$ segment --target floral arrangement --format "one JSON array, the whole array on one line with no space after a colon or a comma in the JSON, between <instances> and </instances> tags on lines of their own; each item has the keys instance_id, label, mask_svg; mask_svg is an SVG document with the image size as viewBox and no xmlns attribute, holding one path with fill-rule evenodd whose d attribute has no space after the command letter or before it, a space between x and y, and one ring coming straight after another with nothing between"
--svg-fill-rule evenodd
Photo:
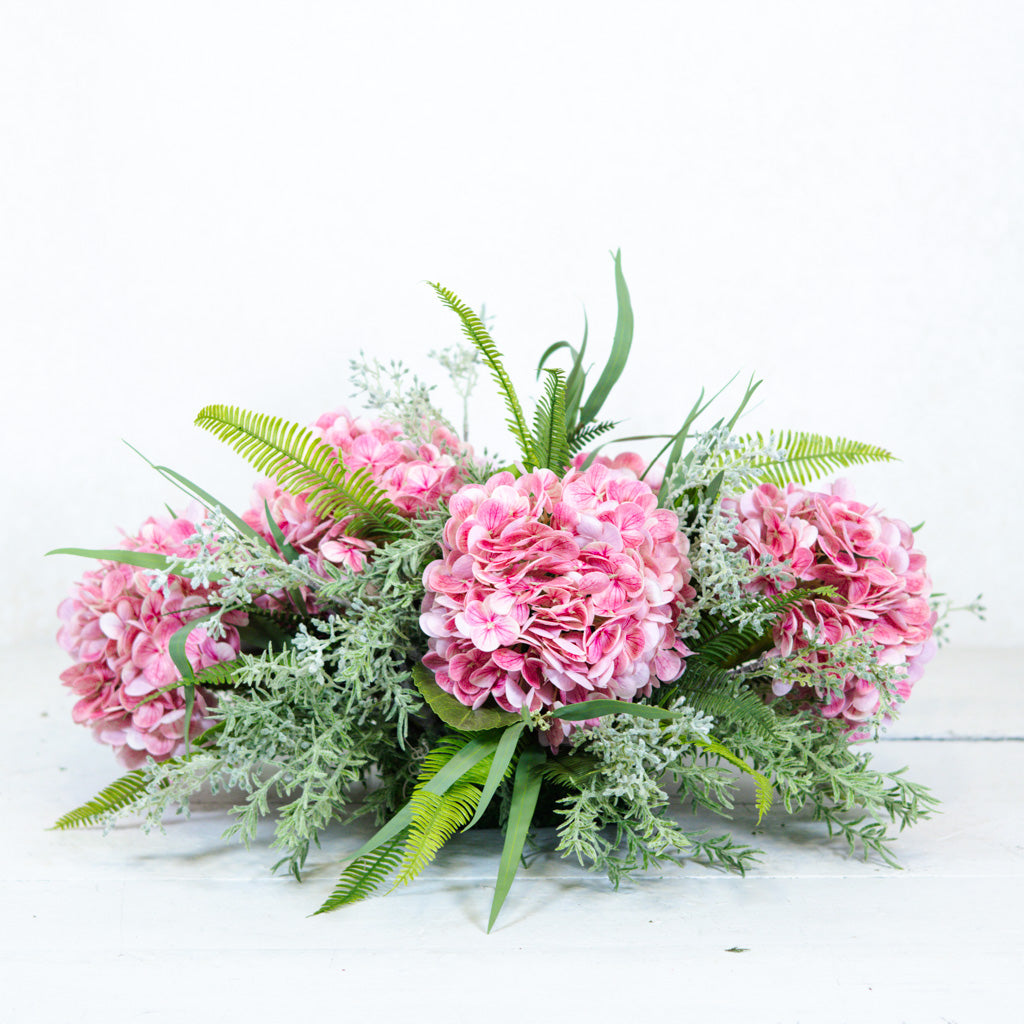
<instances>
[{"instance_id":1,"label":"floral arrangement","mask_svg":"<svg viewBox=\"0 0 1024 1024\"><path fill-rule=\"evenodd\" d=\"M505 836L488 928L493 926L528 843L553 834L557 851L620 878L660 862L694 858L741 873L760 853L731 836L688 827L676 807L704 808L730 818L742 776L752 778L759 820L777 794L787 814L803 811L856 849L893 863L893 832L932 814L935 798L901 772L878 772L863 744L898 713L935 649L937 606L913 529L855 497L846 480L810 487L812 481L842 468L893 457L875 445L805 433L740 434L736 426L760 382L750 382L733 414L697 429L712 401L703 392L672 434L622 440L661 442L657 454L603 453L618 423L600 417L631 352L634 314L616 253L617 322L610 358L591 384L586 343L556 342L539 359L543 390L529 421L483 318L444 287L431 286L460 323L467 341L438 355L465 402L484 367L503 398L516 451L510 464L479 455L432 404L431 390L397 363L353 361L352 381L371 417L327 412L307 428L222 405L204 408L196 423L232 446L263 475L241 516L171 468L153 467L190 498L185 511L151 518L113 550L57 549L98 559L61 606L59 642L74 660L61 679L78 697L72 716L113 749L128 772L55 826L106 825L133 814L149 829L205 787L240 794L229 835L249 842L263 816L276 816L275 846L296 878L327 824L370 814L380 828L349 860L319 913L414 879L456 832L477 826L501 828Z\"/></svg>"}]
</instances>

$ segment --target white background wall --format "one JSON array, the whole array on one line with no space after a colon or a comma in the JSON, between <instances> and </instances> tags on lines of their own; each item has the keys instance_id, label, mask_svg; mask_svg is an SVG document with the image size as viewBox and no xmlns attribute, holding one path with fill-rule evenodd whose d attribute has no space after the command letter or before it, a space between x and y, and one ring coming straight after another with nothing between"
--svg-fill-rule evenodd
<instances>
[{"instance_id":1,"label":"white background wall","mask_svg":"<svg viewBox=\"0 0 1024 1024\"><path fill-rule=\"evenodd\" d=\"M966 600L985 591L989 622L957 621L956 640L997 645L1020 641L1021 414L1024 241L1024 7L1014 2L603 3L64 3L0 1L0 337L3 343L2 641L42 640L55 632L54 608L81 564L40 555L57 544L105 545L177 496L119 441L122 437L242 506L253 473L190 420L204 403L221 400L306 421L348 399L347 358L360 347L405 358L427 374L426 351L456 339L456 326L421 282L436 278L497 315L495 333L524 389L540 348L560 337L578 338L585 303L595 342L609 342L615 312L609 248L621 247L636 312L635 356L613 411L631 432L672 429L702 383L715 388L738 370L767 377L750 429L784 425L853 436L892 447L904 462L854 472L861 495L926 528L919 536L938 586ZM502 443L492 390L483 385L475 409L475 440Z\"/></svg>"}]
</instances>

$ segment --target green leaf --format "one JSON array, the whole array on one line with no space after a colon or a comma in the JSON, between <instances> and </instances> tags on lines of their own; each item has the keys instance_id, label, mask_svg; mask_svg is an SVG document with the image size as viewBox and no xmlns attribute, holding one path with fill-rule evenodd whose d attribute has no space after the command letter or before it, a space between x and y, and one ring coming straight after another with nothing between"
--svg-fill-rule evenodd
<instances>
[{"instance_id":1,"label":"green leaf","mask_svg":"<svg viewBox=\"0 0 1024 1024\"><path fill-rule=\"evenodd\" d=\"M495 923L515 877L538 799L542 783L540 769L547 757L546 751L538 747L530 747L521 753L515 772L509 815L504 843L487 930L489 934Z\"/></svg>"},{"instance_id":2,"label":"green leaf","mask_svg":"<svg viewBox=\"0 0 1024 1024\"><path fill-rule=\"evenodd\" d=\"M402 856L401 845L408 831L403 830L371 852L354 860L343 872L331 897L334 906L340 906L358 902L372 895L386 880L389 875L397 868ZM317 913L324 912L322 907Z\"/></svg>"},{"instance_id":3,"label":"green leaf","mask_svg":"<svg viewBox=\"0 0 1024 1024\"><path fill-rule=\"evenodd\" d=\"M78 808L61 816L52 827L53 830L63 830L96 824L110 813L122 810L139 802L144 797L148 780L148 773L140 768L128 773L106 787L95 797Z\"/></svg>"},{"instance_id":4,"label":"green leaf","mask_svg":"<svg viewBox=\"0 0 1024 1024\"><path fill-rule=\"evenodd\" d=\"M772 788L768 779L762 774L748 765L739 757L718 741L710 737L708 742L696 740L695 743L710 753L723 759L734 765L753 778L755 786L756 800L756 807L758 811L758 824L772 806Z\"/></svg>"},{"instance_id":5,"label":"green leaf","mask_svg":"<svg viewBox=\"0 0 1024 1024\"><path fill-rule=\"evenodd\" d=\"M773 432L766 436L759 433L744 436L738 440L784 450L787 454L781 460L761 459L753 462L747 476L753 482L767 482L783 487L790 482L805 485L829 475L841 469L872 462L898 461L890 451L880 447L841 437L832 438L813 433L797 431Z\"/></svg>"},{"instance_id":6,"label":"green leaf","mask_svg":"<svg viewBox=\"0 0 1024 1024\"><path fill-rule=\"evenodd\" d=\"M298 557L298 552L287 541L284 534L275 518L271 513L269 502L265 499L264 504L265 520L279 551L287 563L293 563Z\"/></svg>"},{"instance_id":7,"label":"green leaf","mask_svg":"<svg viewBox=\"0 0 1024 1024\"><path fill-rule=\"evenodd\" d=\"M421 663L417 663L412 670L413 681L419 691L433 711L446 725L463 732L485 731L512 725L521 720L517 713L492 708L472 709L458 701L455 697L441 689L435 681L432 673Z\"/></svg>"},{"instance_id":8,"label":"green leaf","mask_svg":"<svg viewBox=\"0 0 1024 1024\"><path fill-rule=\"evenodd\" d=\"M206 406L197 416L196 423L230 445L259 471L273 477L282 488L292 494L302 494L310 507L317 515L339 519L352 516L346 531L351 535L390 541L409 532L409 524L375 482L367 466L348 474L335 448L324 443L306 428L275 418L221 405Z\"/></svg>"},{"instance_id":9,"label":"green leaf","mask_svg":"<svg viewBox=\"0 0 1024 1024\"><path fill-rule=\"evenodd\" d=\"M564 340L552 344L544 353L539 361L536 375L538 380L549 358L563 348L568 350L572 358L571 367L566 380L566 420L568 433L571 435L579 429L578 424L579 409L586 378L586 372L583 366L588 340L588 322L584 311L584 330L582 342L579 350Z\"/></svg>"},{"instance_id":10,"label":"green leaf","mask_svg":"<svg viewBox=\"0 0 1024 1024\"><path fill-rule=\"evenodd\" d=\"M78 808L60 817L51 828L56 831L97 824L110 814L124 810L144 800L150 779L149 771L143 767L129 772L106 787L95 797ZM164 765L182 764L191 758L191 753L169 759ZM197 743L220 729L219 725L213 727L197 738ZM160 787L165 787L167 783L163 780Z\"/></svg>"},{"instance_id":11,"label":"green leaf","mask_svg":"<svg viewBox=\"0 0 1024 1024\"><path fill-rule=\"evenodd\" d=\"M520 448L524 461L528 467L537 467L538 461L524 413L510 378L503 365L501 355L478 315L451 291L437 283L430 284L444 305L455 313L461 321L464 334L483 356L504 399L509 413L507 423Z\"/></svg>"},{"instance_id":12,"label":"green leaf","mask_svg":"<svg viewBox=\"0 0 1024 1024\"><path fill-rule=\"evenodd\" d=\"M121 549L91 549L67 547L54 549L45 553L48 555L63 554L96 559L131 565L147 569L160 570L165 570L175 561L167 556L156 553L136 551Z\"/></svg>"},{"instance_id":13,"label":"green leaf","mask_svg":"<svg viewBox=\"0 0 1024 1024\"><path fill-rule=\"evenodd\" d=\"M569 433L568 440L568 448L570 455L575 455L586 447L599 436L614 429L619 425L619 421L600 421L576 428Z\"/></svg>"},{"instance_id":14,"label":"green leaf","mask_svg":"<svg viewBox=\"0 0 1024 1024\"><path fill-rule=\"evenodd\" d=\"M495 753L497 740L482 737L468 742L444 764L431 779L422 786L422 790L442 795L453 785L482 761ZM404 831L412 822L413 812L411 801L401 809L353 855L353 862L363 858ZM330 911L342 905L349 885L346 881L343 885L344 874L330 896L312 916Z\"/></svg>"},{"instance_id":15,"label":"green leaf","mask_svg":"<svg viewBox=\"0 0 1024 1024\"><path fill-rule=\"evenodd\" d=\"M172 634L168 647L168 653L182 677L182 686L185 697L184 738L186 747L185 756L189 756L191 744L191 725L195 699L195 675L186 653L187 640L192 631L214 616L216 612L212 612L187 622Z\"/></svg>"},{"instance_id":16,"label":"green leaf","mask_svg":"<svg viewBox=\"0 0 1024 1024\"><path fill-rule=\"evenodd\" d=\"M621 250L614 253L616 289L618 313L611 355L598 381L585 403L580 413L579 423L586 424L594 420L624 369L630 352L633 334L634 321L629 294L622 271Z\"/></svg>"},{"instance_id":17,"label":"green leaf","mask_svg":"<svg viewBox=\"0 0 1024 1024\"><path fill-rule=\"evenodd\" d=\"M232 510L198 485L180 473L165 466L156 465L132 445L125 442L129 448L151 467L189 496L197 500L209 509L217 509L234 527L241 534L265 547L272 549L268 542Z\"/></svg>"},{"instance_id":18,"label":"green leaf","mask_svg":"<svg viewBox=\"0 0 1024 1024\"><path fill-rule=\"evenodd\" d=\"M444 844L468 821L478 805L481 794L480 787L464 780L455 783L443 794L437 794L418 787L411 796L412 817L401 865L392 888L408 883L424 870Z\"/></svg>"},{"instance_id":19,"label":"green leaf","mask_svg":"<svg viewBox=\"0 0 1024 1024\"><path fill-rule=\"evenodd\" d=\"M474 816L465 827L463 831L468 831L480 820L498 787L508 774L514 757L519 739L525 727L526 722L519 722L504 730L498 742Z\"/></svg>"},{"instance_id":20,"label":"green leaf","mask_svg":"<svg viewBox=\"0 0 1024 1024\"><path fill-rule=\"evenodd\" d=\"M582 399L587 373L583 366L588 340L589 324L584 310L584 331L579 352L573 351L574 356L573 363L567 379L566 392L566 422L570 433L575 431L578 425L580 404Z\"/></svg>"},{"instance_id":21,"label":"green leaf","mask_svg":"<svg viewBox=\"0 0 1024 1024\"><path fill-rule=\"evenodd\" d=\"M534 423L533 442L539 468L547 468L561 474L569 463L569 456L565 412L566 379L562 370L544 370L548 377L545 387L545 393L537 406Z\"/></svg>"}]
</instances>

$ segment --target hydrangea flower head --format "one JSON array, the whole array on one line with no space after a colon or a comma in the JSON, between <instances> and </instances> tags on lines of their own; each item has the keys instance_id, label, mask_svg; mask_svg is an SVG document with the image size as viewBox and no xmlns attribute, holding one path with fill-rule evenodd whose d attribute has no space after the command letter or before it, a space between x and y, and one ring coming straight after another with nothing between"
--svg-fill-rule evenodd
<instances>
[{"instance_id":1,"label":"hydrangea flower head","mask_svg":"<svg viewBox=\"0 0 1024 1024\"><path fill-rule=\"evenodd\" d=\"M791 605L773 626L774 653L784 655L811 647L811 640L832 646L862 631L878 649L877 662L903 669L895 688L897 698L906 699L937 648L931 633L937 616L927 601L931 588L924 555L915 549L913 534L908 525L856 500L848 481L838 480L825 492L810 491L791 483L784 490L766 482L738 498L724 498L722 507L736 519L735 542L754 566L766 563L782 570L755 577L749 589L769 595L814 583L833 587L836 598L811 597ZM844 719L856 739L866 735L864 724L893 711L893 706L884 707L877 686L868 680L847 674L840 694L822 687L793 687L792 682L776 681L772 688L778 697L790 693L801 700L816 695L822 716ZM831 661L825 650L809 656L824 675Z\"/></svg>"},{"instance_id":2,"label":"hydrangea flower head","mask_svg":"<svg viewBox=\"0 0 1024 1024\"><path fill-rule=\"evenodd\" d=\"M57 641L76 661L60 677L79 697L72 714L75 721L91 725L98 741L115 746L119 760L131 769L143 764L148 756L162 761L184 751L186 700L182 687L152 695L180 680L180 674L169 653L169 643L177 629L207 612L212 588L198 588L182 577L171 575L163 588L152 587L150 575L138 567L105 560L86 574L57 611L62 622ZM147 518L136 535L123 538L122 548L181 557L194 552L186 542L195 532L194 512L175 517ZM224 635L214 640L201 625L190 631L185 653L194 672L236 657L241 649L237 626L246 624L245 613L234 612L223 615ZM197 686L188 735L195 738L212 724L207 711L216 703L212 694Z\"/></svg>"},{"instance_id":3,"label":"hydrangea flower head","mask_svg":"<svg viewBox=\"0 0 1024 1024\"><path fill-rule=\"evenodd\" d=\"M353 473L365 468L402 515L412 517L433 508L463 483L458 460L472 451L445 427L437 425L432 428L430 442L419 444L402 437L402 427L398 423L372 418L352 418L344 409L321 415L310 428L313 435L334 448L347 471ZM347 534L348 519L339 520L317 516L306 502L306 495L285 492L271 480L262 480L255 487L250 509L244 513L243 519L273 545L277 546L266 519L265 502L285 539L298 553L308 555L314 571L323 574L325 562L359 572L374 544Z\"/></svg>"},{"instance_id":4,"label":"hydrangea flower head","mask_svg":"<svg viewBox=\"0 0 1024 1024\"><path fill-rule=\"evenodd\" d=\"M632 472L595 464L584 472L574 468L561 477L544 469L515 478L509 471L495 474L484 485L467 485L451 496L441 555L425 569L421 627L430 639L425 662L441 687L466 705L477 709L490 700L507 711L551 709L600 697L630 701L681 675L687 650L674 631L679 609L695 595L689 583L688 543L673 512L658 508L654 492ZM570 729L557 720L545 740L555 749Z\"/></svg>"}]
</instances>

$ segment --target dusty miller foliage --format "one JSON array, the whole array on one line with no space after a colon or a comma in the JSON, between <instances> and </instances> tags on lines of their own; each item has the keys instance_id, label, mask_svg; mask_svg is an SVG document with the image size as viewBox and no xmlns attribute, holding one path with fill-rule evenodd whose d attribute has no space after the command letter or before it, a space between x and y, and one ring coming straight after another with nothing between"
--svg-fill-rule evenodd
<instances>
[{"instance_id":1,"label":"dusty miller foliage","mask_svg":"<svg viewBox=\"0 0 1024 1024\"><path fill-rule=\"evenodd\" d=\"M637 870L644 870L665 860L680 863L688 856L742 872L757 855L757 850L735 843L729 835L710 837L702 830L684 829L667 814L671 796L663 787L668 778L691 785L719 810L731 808L731 775L716 764L697 764L700 749L694 741L707 740L713 720L678 703L677 710L690 710L688 717L667 723L625 715L610 716L595 728L575 732L570 755L583 755L593 763L571 794L559 801L558 852L606 871L614 886Z\"/></svg>"},{"instance_id":2,"label":"dusty miller foliage","mask_svg":"<svg viewBox=\"0 0 1024 1024\"><path fill-rule=\"evenodd\" d=\"M670 508L681 502L679 511L690 541L689 557L693 580L698 584L695 602L682 610L677 631L684 637L694 635L701 616L710 611L741 626L767 625L771 616L751 600L746 587L759 574L785 573L785 566L771 567L767 559L756 569L733 544L734 522L720 507L721 494L738 494L747 487L755 460L778 456L778 452L760 443L737 438L722 424L696 435L687 458L678 461L662 485L663 502Z\"/></svg>"},{"instance_id":3,"label":"dusty miller foliage","mask_svg":"<svg viewBox=\"0 0 1024 1024\"><path fill-rule=\"evenodd\" d=\"M202 753L185 762L150 763L145 811L147 827L154 827L173 806L187 812L188 800L203 787L241 790L246 801L233 809L237 821L226 833L247 843L255 837L261 818L276 816L274 846L285 854L281 861L297 876L312 844L332 819L372 811L380 818L397 810L407 799L433 733L419 716L424 703L410 681L410 666L421 656L423 639L418 627L423 568L435 555L446 512L442 509L412 522L410 535L376 550L361 573L339 572L330 579L312 578L279 560L268 569L260 549L227 533L184 564L183 571L231 573L239 600L249 579L275 583L302 582L313 590L316 603L339 611L301 624L286 647L239 657L230 689L210 715L220 727L215 755ZM366 799L354 804L372 781L373 787ZM252 553L248 564L240 552Z\"/></svg>"},{"instance_id":4,"label":"dusty miller foliage","mask_svg":"<svg viewBox=\"0 0 1024 1024\"><path fill-rule=\"evenodd\" d=\"M844 838L850 853L875 854L892 866L899 866L891 848L898 832L934 814L938 801L927 788L904 777L905 769L884 773L871 768L871 753L857 744L851 744L840 728L808 709L778 717L778 734L770 742L737 723L720 723L719 738L745 757L771 779L776 793L788 814L800 814L826 825L829 834Z\"/></svg>"}]
</instances>

